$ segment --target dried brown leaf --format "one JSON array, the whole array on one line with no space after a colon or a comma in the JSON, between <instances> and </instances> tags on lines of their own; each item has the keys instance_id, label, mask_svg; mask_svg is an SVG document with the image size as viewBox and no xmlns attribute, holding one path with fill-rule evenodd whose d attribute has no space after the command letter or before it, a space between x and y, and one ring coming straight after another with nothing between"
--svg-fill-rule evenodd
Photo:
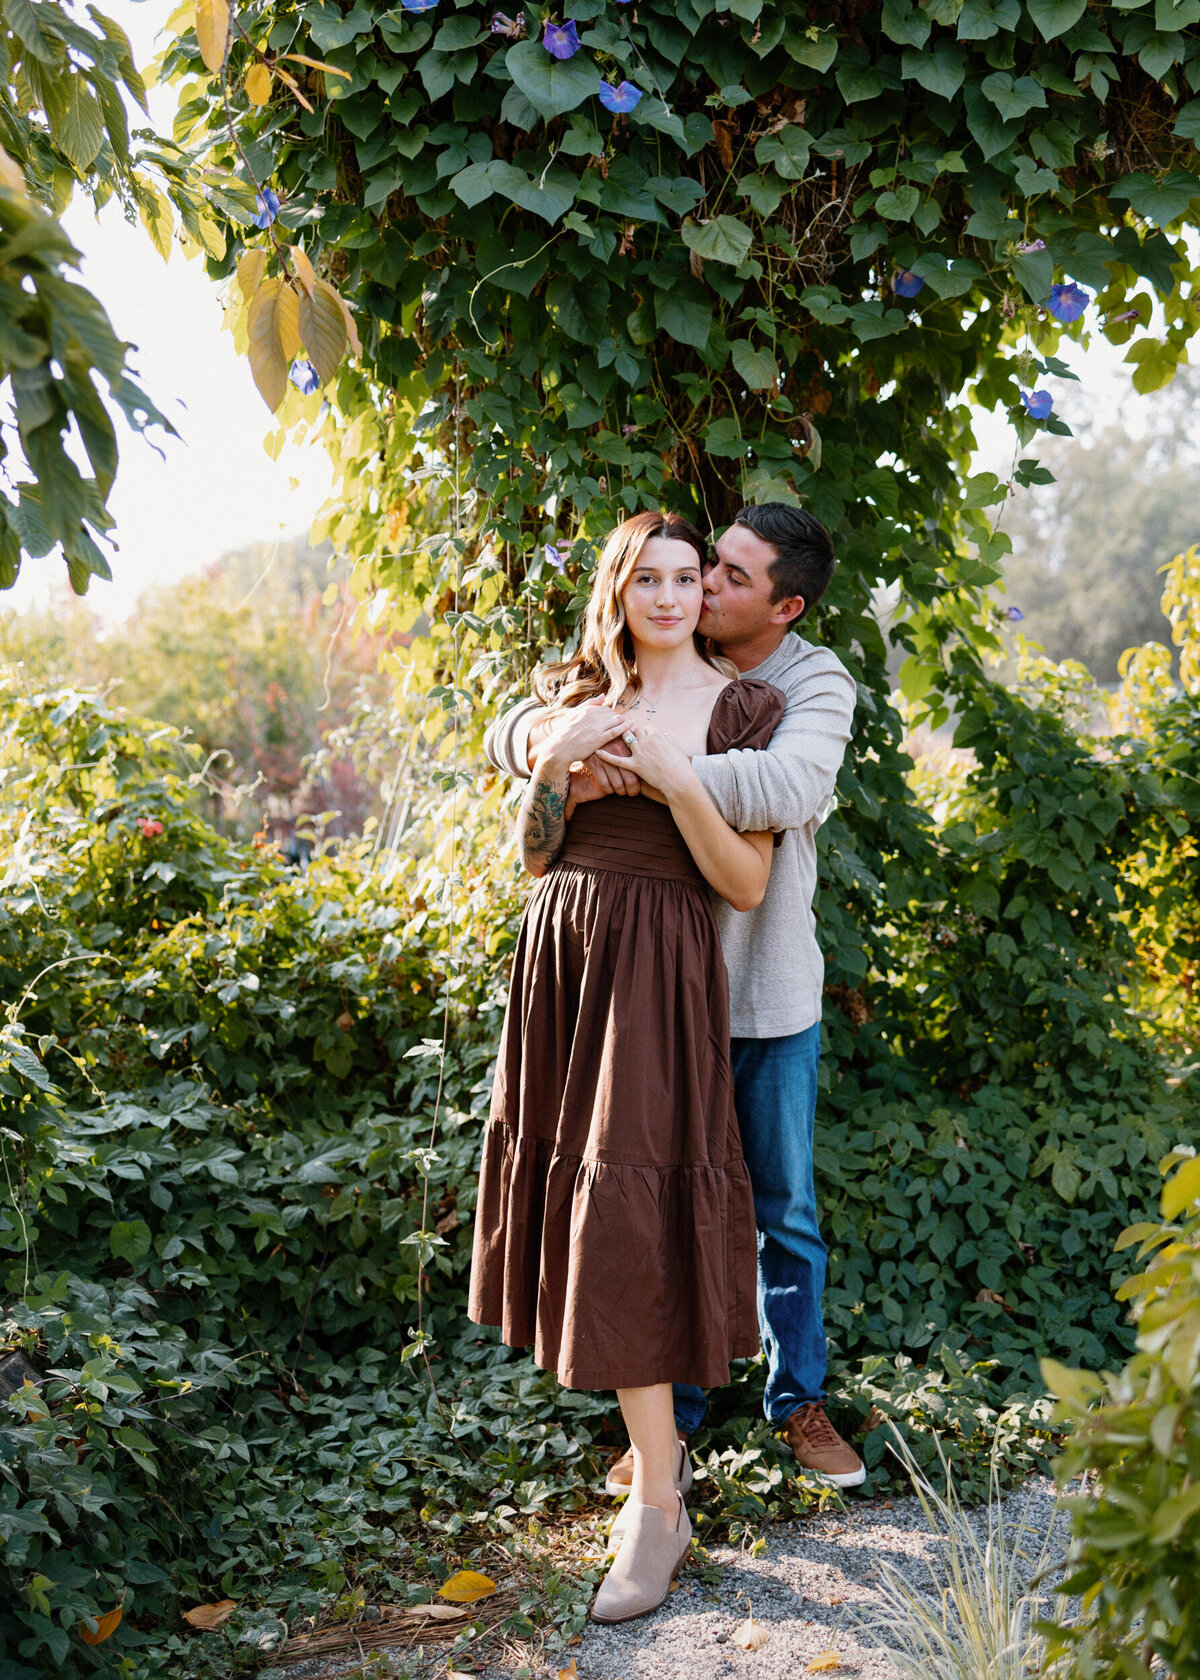
<instances>
[{"instance_id":1,"label":"dried brown leaf","mask_svg":"<svg viewBox=\"0 0 1200 1680\"><path fill-rule=\"evenodd\" d=\"M828 1648L805 1666L805 1673L825 1672L840 1668L844 1666L841 1655L833 1648Z\"/></svg>"},{"instance_id":2,"label":"dried brown leaf","mask_svg":"<svg viewBox=\"0 0 1200 1680\"><path fill-rule=\"evenodd\" d=\"M197 1606L183 1612L183 1619L193 1627L204 1630L211 1630L217 1628L232 1615L237 1606L237 1602L229 1598L214 1603Z\"/></svg>"},{"instance_id":3,"label":"dried brown leaf","mask_svg":"<svg viewBox=\"0 0 1200 1680\"><path fill-rule=\"evenodd\" d=\"M755 1620L751 1614L730 1636L733 1642L750 1651L755 1651L764 1647L769 1641L771 1636L770 1629L765 1625Z\"/></svg>"}]
</instances>

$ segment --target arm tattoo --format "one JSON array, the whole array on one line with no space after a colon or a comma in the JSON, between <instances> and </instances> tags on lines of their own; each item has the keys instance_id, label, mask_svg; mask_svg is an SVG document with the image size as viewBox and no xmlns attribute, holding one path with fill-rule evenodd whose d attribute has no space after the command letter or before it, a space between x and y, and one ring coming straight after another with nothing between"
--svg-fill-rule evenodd
<instances>
[{"instance_id":1,"label":"arm tattoo","mask_svg":"<svg viewBox=\"0 0 1200 1680\"><path fill-rule=\"evenodd\" d=\"M565 810L569 789L569 775L565 776L559 786L542 771L535 771L518 813L517 828L522 863L529 873L540 875L553 862L562 846L566 830Z\"/></svg>"}]
</instances>

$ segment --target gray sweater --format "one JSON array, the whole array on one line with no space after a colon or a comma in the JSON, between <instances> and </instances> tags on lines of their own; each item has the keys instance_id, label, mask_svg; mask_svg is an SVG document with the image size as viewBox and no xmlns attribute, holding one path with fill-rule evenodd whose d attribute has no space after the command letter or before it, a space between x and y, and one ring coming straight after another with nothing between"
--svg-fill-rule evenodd
<instances>
[{"instance_id":1,"label":"gray sweater","mask_svg":"<svg viewBox=\"0 0 1200 1680\"><path fill-rule=\"evenodd\" d=\"M850 735L856 692L853 680L833 652L788 633L773 654L744 675L769 682L786 694L787 708L767 750L736 750L692 759L694 771L729 825L741 832L776 831L783 837L774 850L765 898L755 910L738 913L714 893L713 904L730 980L732 1036L769 1039L801 1032L820 1020L824 962L815 937L816 833L829 808L835 782ZM486 733L485 750L496 768L527 778L529 729L541 709L536 701L526 699L497 718Z\"/></svg>"}]
</instances>

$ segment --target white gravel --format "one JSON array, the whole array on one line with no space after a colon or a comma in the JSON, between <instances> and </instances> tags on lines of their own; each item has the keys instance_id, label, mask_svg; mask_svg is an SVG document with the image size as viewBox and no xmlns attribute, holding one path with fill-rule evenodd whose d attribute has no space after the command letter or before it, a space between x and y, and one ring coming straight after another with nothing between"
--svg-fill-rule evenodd
<instances>
[{"instance_id":1,"label":"white gravel","mask_svg":"<svg viewBox=\"0 0 1200 1680\"><path fill-rule=\"evenodd\" d=\"M878 1565L885 1560L917 1586L931 1586L926 1559L936 1563L938 1547L915 1497L856 1503L849 1495L846 1510L769 1529L765 1552L758 1556L726 1547L713 1548L711 1559L723 1569L718 1585L687 1579L654 1616L612 1628L590 1623L573 1651L580 1680L660 1680L683 1675L689 1680L731 1680L739 1675L759 1680L795 1680L816 1657L834 1648L843 1660L836 1673L855 1673L862 1680L898 1680L898 1672L886 1653L854 1631L854 1613L880 1601ZM1034 1533L1033 1549L1056 1520L1054 1484L1039 1477L1005 1498L1007 1520L1024 1522ZM754 1619L770 1628L770 1641L756 1651L744 1650L730 1639L752 1604ZM987 1508L971 1514L978 1531L986 1531ZM492 1665L486 1680L505 1680L507 1671Z\"/></svg>"}]
</instances>

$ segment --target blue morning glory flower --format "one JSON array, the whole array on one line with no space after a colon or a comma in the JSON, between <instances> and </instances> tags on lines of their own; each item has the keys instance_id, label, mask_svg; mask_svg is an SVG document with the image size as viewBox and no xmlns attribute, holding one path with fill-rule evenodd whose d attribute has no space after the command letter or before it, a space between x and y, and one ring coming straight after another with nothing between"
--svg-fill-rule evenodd
<instances>
[{"instance_id":1,"label":"blue morning glory flower","mask_svg":"<svg viewBox=\"0 0 1200 1680\"><path fill-rule=\"evenodd\" d=\"M901 297L910 298L917 296L924 286L925 282L923 278L910 270L898 269L894 275L892 281L892 289L895 294Z\"/></svg>"},{"instance_id":2,"label":"blue morning glory flower","mask_svg":"<svg viewBox=\"0 0 1200 1680\"><path fill-rule=\"evenodd\" d=\"M261 230L266 230L280 212L280 200L274 191L268 187L264 189L262 193L257 195L255 202L258 213L254 219L253 225Z\"/></svg>"},{"instance_id":3,"label":"blue morning glory flower","mask_svg":"<svg viewBox=\"0 0 1200 1680\"><path fill-rule=\"evenodd\" d=\"M401 5L404 10L416 13L421 13L431 9L436 5L437 0L400 0Z\"/></svg>"},{"instance_id":4,"label":"blue morning glory flower","mask_svg":"<svg viewBox=\"0 0 1200 1680\"><path fill-rule=\"evenodd\" d=\"M1053 397L1049 392L1042 390L1030 392L1022 390L1020 394L1022 402L1028 414L1035 419L1045 419L1051 414Z\"/></svg>"},{"instance_id":5,"label":"blue morning glory flower","mask_svg":"<svg viewBox=\"0 0 1200 1680\"><path fill-rule=\"evenodd\" d=\"M289 375L290 381L302 395L309 395L318 389L320 383L318 374L312 362L306 359L297 359L292 365Z\"/></svg>"},{"instance_id":6,"label":"blue morning glory flower","mask_svg":"<svg viewBox=\"0 0 1200 1680\"><path fill-rule=\"evenodd\" d=\"M1090 294L1074 282L1064 284L1060 283L1053 285L1045 307L1052 317L1065 324L1073 323L1081 317L1092 300Z\"/></svg>"},{"instance_id":7,"label":"blue morning glory flower","mask_svg":"<svg viewBox=\"0 0 1200 1680\"><path fill-rule=\"evenodd\" d=\"M564 569L570 552L565 546L546 544L544 548L544 560L557 571L561 573Z\"/></svg>"},{"instance_id":8,"label":"blue morning glory flower","mask_svg":"<svg viewBox=\"0 0 1200 1680\"><path fill-rule=\"evenodd\" d=\"M632 110L642 98L642 91L629 81L625 80L618 85L602 82L599 91L600 102L609 112L622 113Z\"/></svg>"},{"instance_id":9,"label":"blue morning glory flower","mask_svg":"<svg viewBox=\"0 0 1200 1680\"><path fill-rule=\"evenodd\" d=\"M568 20L562 25L546 23L542 43L549 54L560 60L565 60L573 56L580 48L577 26L574 20Z\"/></svg>"},{"instance_id":10,"label":"blue morning glory flower","mask_svg":"<svg viewBox=\"0 0 1200 1680\"><path fill-rule=\"evenodd\" d=\"M1020 242L1017 246L1017 253L1023 255L1036 253L1042 251L1046 248L1044 240L1039 238L1031 241Z\"/></svg>"},{"instance_id":11,"label":"blue morning glory flower","mask_svg":"<svg viewBox=\"0 0 1200 1680\"><path fill-rule=\"evenodd\" d=\"M1001 616L1011 622L1020 622L1024 620L1025 616L1021 609L1015 606L1009 606L1001 610Z\"/></svg>"}]
</instances>

